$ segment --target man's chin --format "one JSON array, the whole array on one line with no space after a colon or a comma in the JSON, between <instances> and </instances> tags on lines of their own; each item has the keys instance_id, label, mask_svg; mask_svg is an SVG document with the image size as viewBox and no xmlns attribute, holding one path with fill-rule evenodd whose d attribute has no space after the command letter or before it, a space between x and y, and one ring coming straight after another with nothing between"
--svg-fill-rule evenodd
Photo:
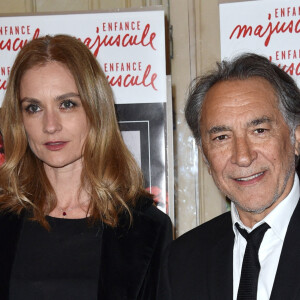
<instances>
[{"instance_id":1,"label":"man's chin","mask_svg":"<svg viewBox=\"0 0 300 300\"><path fill-rule=\"evenodd\" d=\"M253 214L260 214L262 213L271 207L276 202L277 198L273 199L269 202L263 205L255 205L251 204L247 205L243 204L242 203L238 201L232 200L233 202L236 206L239 211L241 210L241 211Z\"/></svg>"}]
</instances>

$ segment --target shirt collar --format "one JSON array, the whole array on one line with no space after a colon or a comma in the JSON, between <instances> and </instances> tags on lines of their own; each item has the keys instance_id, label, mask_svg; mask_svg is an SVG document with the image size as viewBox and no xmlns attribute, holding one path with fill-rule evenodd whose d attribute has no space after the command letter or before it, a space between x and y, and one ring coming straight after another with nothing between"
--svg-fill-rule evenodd
<instances>
[{"instance_id":1,"label":"shirt collar","mask_svg":"<svg viewBox=\"0 0 300 300\"><path fill-rule=\"evenodd\" d=\"M284 239L287 229L289 222L299 200L300 195L299 178L295 173L293 186L290 192L285 199L278 204L264 219L259 222L252 228L246 227L242 222L239 217L239 215L235 205L232 201L231 204L231 213L233 230L235 235L237 235L238 231L235 226L236 222L243 228L250 232L261 224L265 222L269 225L275 234L282 240Z\"/></svg>"}]
</instances>

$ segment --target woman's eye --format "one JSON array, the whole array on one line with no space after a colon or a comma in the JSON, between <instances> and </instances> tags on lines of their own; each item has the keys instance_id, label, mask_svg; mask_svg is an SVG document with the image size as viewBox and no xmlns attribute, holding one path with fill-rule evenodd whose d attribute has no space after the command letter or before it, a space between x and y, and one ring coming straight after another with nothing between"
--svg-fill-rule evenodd
<instances>
[{"instance_id":1,"label":"woman's eye","mask_svg":"<svg viewBox=\"0 0 300 300\"><path fill-rule=\"evenodd\" d=\"M70 109L75 107L76 105L73 101L69 100L65 100L61 103L60 107L63 109Z\"/></svg>"},{"instance_id":2,"label":"woman's eye","mask_svg":"<svg viewBox=\"0 0 300 300\"><path fill-rule=\"evenodd\" d=\"M25 111L29 113L36 113L41 110L39 106L36 104L29 104L29 105L25 107Z\"/></svg>"}]
</instances>

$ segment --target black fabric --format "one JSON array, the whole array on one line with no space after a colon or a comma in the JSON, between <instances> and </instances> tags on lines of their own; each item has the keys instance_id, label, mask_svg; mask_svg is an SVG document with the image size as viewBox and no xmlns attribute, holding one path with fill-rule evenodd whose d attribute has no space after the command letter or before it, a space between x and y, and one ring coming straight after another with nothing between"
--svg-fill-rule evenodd
<instances>
[{"instance_id":1,"label":"black fabric","mask_svg":"<svg viewBox=\"0 0 300 300\"><path fill-rule=\"evenodd\" d=\"M160 276L160 285L157 300L221 300L233 299L233 256L234 234L232 228L232 222L230 212L228 212L203 224L183 235L169 245L165 253ZM284 241L276 274L270 298L270 300L300 300L300 294L300 203L299 201L290 221Z\"/></svg>"},{"instance_id":2,"label":"black fabric","mask_svg":"<svg viewBox=\"0 0 300 300\"><path fill-rule=\"evenodd\" d=\"M243 261L238 292L237 296L237 300L257 300L257 290L258 280L260 269L259 257L258 256L259 249L265 233L270 227L266 222L262 224L249 233L244 229L241 228L237 222L235 225L238 230L245 239L246 239L247 243L244 256Z\"/></svg>"},{"instance_id":3,"label":"black fabric","mask_svg":"<svg viewBox=\"0 0 300 300\"><path fill-rule=\"evenodd\" d=\"M232 275L234 234L232 228L230 211L209 221L184 234L170 244L165 253L162 265L157 300L219 300L232 299L233 291L233 275Z\"/></svg>"},{"instance_id":4,"label":"black fabric","mask_svg":"<svg viewBox=\"0 0 300 300\"><path fill-rule=\"evenodd\" d=\"M39 224L39 223L25 219L18 246L10 284L10 300L17 300L45 299L68 300L97 299L100 256L102 232L102 227L100 224L92 226L89 225L87 219L63 219L46 217L52 230L48 231Z\"/></svg>"},{"instance_id":5,"label":"black fabric","mask_svg":"<svg viewBox=\"0 0 300 300\"><path fill-rule=\"evenodd\" d=\"M152 199L142 198L138 201L138 206L132 210L133 219L130 227L127 221L126 221L116 228L105 226L103 228L99 268L98 295L97 300L156 300L156 293L159 280L159 268L162 258L162 254L166 247L172 240L172 225L169 217L154 206ZM19 240L20 231L22 230L23 216L19 216L6 212L0 213L0 300L10 300L8 294L10 283L10 275ZM126 216L125 220L129 220Z\"/></svg>"},{"instance_id":6,"label":"black fabric","mask_svg":"<svg viewBox=\"0 0 300 300\"><path fill-rule=\"evenodd\" d=\"M105 226L103 234L103 240L102 255L100 269L101 270L99 286L99 294L98 299L113 300L156 300L156 296L159 279L159 272L162 259L162 254L166 247L171 242L172 236L172 228L170 220L167 216L152 205L144 207L140 210L133 210L133 221L130 227L124 226L113 228Z\"/></svg>"},{"instance_id":7,"label":"black fabric","mask_svg":"<svg viewBox=\"0 0 300 300\"><path fill-rule=\"evenodd\" d=\"M7 212L2 212L0 215L0 300L9 300L9 289L11 273L13 261L14 261L17 244L19 239L20 231L22 227L23 214L19 215L11 214Z\"/></svg>"}]
</instances>

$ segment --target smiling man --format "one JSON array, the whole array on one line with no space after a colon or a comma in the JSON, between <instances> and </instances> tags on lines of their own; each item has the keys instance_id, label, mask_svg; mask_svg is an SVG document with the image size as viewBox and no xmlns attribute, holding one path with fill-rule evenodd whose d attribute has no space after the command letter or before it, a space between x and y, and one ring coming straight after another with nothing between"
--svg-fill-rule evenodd
<instances>
[{"instance_id":1,"label":"smiling man","mask_svg":"<svg viewBox=\"0 0 300 300\"><path fill-rule=\"evenodd\" d=\"M231 200L231 211L224 214L198 227L182 236L170 245L167 251L162 273L160 299L188 300L199 299L253 299L265 300L300 299L300 227L299 180L295 172L295 163L297 159L300 140L300 92L293 80L283 71L263 57L253 54L245 54L229 62L221 62L215 71L195 81L192 85L186 106L186 118L213 179L218 188Z\"/></svg>"}]
</instances>

